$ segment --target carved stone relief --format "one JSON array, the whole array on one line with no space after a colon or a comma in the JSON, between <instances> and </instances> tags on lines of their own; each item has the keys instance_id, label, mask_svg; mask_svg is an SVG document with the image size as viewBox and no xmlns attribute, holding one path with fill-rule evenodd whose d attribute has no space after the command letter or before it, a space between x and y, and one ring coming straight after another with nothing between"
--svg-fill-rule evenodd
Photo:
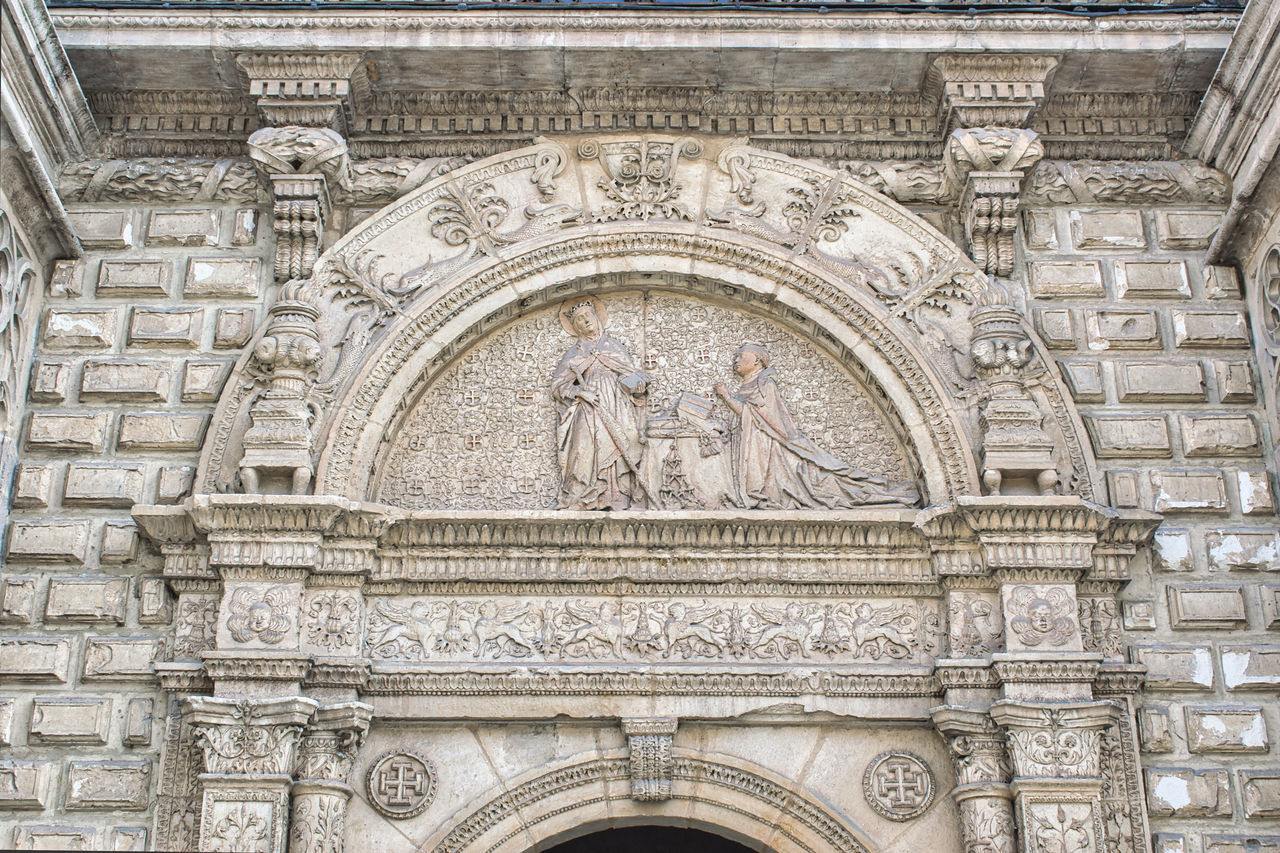
<instances>
[{"instance_id":1,"label":"carved stone relief","mask_svg":"<svg viewBox=\"0 0 1280 853\"><path fill-rule=\"evenodd\" d=\"M1074 589L1066 585L1007 584L1003 592L1009 650L1078 651L1082 649Z\"/></svg>"},{"instance_id":2,"label":"carved stone relief","mask_svg":"<svg viewBox=\"0 0 1280 853\"><path fill-rule=\"evenodd\" d=\"M909 753L891 752L879 755L870 762L864 774L863 783L864 795L869 805L880 815L894 821L906 821L920 816L932 805L936 791L933 774L923 759Z\"/></svg>"},{"instance_id":3,"label":"carved stone relief","mask_svg":"<svg viewBox=\"0 0 1280 853\"><path fill-rule=\"evenodd\" d=\"M370 804L383 815L395 819L406 819L420 814L430 805L436 793L438 777L433 762L413 752L398 751L387 753L376 760L370 767L366 776L366 787Z\"/></svg>"}]
</instances>

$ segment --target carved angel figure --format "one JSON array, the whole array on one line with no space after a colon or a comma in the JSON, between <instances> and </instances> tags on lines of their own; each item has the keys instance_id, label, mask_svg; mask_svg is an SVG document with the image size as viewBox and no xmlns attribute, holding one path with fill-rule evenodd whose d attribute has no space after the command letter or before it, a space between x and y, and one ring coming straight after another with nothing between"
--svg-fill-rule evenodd
<instances>
[{"instance_id":1,"label":"carved angel figure","mask_svg":"<svg viewBox=\"0 0 1280 853\"><path fill-rule=\"evenodd\" d=\"M562 326L579 340L562 357L552 376L551 393L559 408L558 445L562 476L558 507L562 509L597 510L619 510L657 505L643 479L643 401L648 379L634 364L624 344L605 333L606 309L599 300L588 297L568 300L560 310Z\"/></svg>"},{"instance_id":2,"label":"carved angel figure","mask_svg":"<svg viewBox=\"0 0 1280 853\"><path fill-rule=\"evenodd\" d=\"M257 640L269 644L279 643L283 639L291 624L288 614L290 603L288 590L283 586L273 586L264 591L243 585L235 590L228 605L229 613L227 624L228 630L235 641L242 643Z\"/></svg>"},{"instance_id":3,"label":"carved angel figure","mask_svg":"<svg viewBox=\"0 0 1280 853\"><path fill-rule=\"evenodd\" d=\"M722 382L714 390L740 420L734 432L735 454L735 483L739 505L749 508L789 509L800 508L846 508L870 504L916 505L920 495L913 483L897 483L859 471L822 449L799 430L779 392L766 348L749 342L736 351L733 368L743 382L733 395Z\"/></svg>"}]
</instances>

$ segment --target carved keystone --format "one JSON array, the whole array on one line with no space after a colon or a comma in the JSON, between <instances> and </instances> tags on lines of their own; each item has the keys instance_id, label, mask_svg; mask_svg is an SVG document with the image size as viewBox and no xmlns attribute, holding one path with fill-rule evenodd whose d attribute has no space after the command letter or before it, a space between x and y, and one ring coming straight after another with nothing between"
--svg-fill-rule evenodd
<instances>
[{"instance_id":1,"label":"carved keystone","mask_svg":"<svg viewBox=\"0 0 1280 853\"><path fill-rule=\"evenodd\" d=\"M671 797L671 779L673 766L672 742L678 723L675 718L654 718L650 719L624 719L621 724L628 740L632 789L632 798L639 801L664 801Z\"/></svg>"}]
</instances>

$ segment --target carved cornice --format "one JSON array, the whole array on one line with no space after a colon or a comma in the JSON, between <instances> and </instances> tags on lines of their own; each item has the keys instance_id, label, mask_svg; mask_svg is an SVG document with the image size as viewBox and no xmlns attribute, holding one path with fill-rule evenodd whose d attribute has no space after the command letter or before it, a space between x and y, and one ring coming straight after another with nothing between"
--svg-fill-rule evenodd
<instances>
[{"instance_id":1,"label":"carved cornice","mask_svg":"<svg viewBox=\"0 0 1280 853\"><path fill-rule=\"evenodd\" d=\"M946 125L958 124L962 127L995 126L1015 128L1026 126L1045 96L1045 83L1059 60L1055 57L1043 55L983 53L941 55L935 62L930 76L936 80L941 90L942 119Z\"/></svg>"},{"instance_id":2,"label":"carved cornice","mask_svg":"<svg viewBox=\"0 0 1280 853\"><path fill-rule=\"evenodd\" d=\"M311 666L310 658L291 653L248 652L244 651L222 652L207 651L203 653L205 671L214 681L263 681L287 683L299 683L305 678Z\"/></svg>"}]
</instances>

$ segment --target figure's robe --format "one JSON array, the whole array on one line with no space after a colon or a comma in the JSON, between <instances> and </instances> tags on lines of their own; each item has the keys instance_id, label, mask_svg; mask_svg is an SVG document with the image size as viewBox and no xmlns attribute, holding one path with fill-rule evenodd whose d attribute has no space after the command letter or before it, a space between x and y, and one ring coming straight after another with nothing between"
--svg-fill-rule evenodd
<instances>
[{"instance_id":1,"label":"figure's robe","mask_svg":"<svg viewBox=\"0 0 1280 853\"><path fill-rule=\"evenodd\" d=\"M562 475L558 506L563 509L625 509L645 506L645 493L637 474L642 470L643 442L643 399L631 390L645 380L624 345L615 338L603 336L595 341L581 340L564 354L553 373L551 391L559 407L558 444ZM580 389L595 399L588 401L579 396Z\"/></svg>"},{"instance_id":2,"label":"figure's robe","mask_svg":"<svg viewBox=\"0 0 1280 853\"><path fill-rule=\"evenodd\" d=\"M742 406L735 451L735 480L741 505L748 508L847 508L870 504L889 504L916 505L920 494L912 483L896 483L860 471L820 448L798 429L780 395L771 370L766 368L755 373L741 385L734 397Z\"/></svg>"}]
</instances>

